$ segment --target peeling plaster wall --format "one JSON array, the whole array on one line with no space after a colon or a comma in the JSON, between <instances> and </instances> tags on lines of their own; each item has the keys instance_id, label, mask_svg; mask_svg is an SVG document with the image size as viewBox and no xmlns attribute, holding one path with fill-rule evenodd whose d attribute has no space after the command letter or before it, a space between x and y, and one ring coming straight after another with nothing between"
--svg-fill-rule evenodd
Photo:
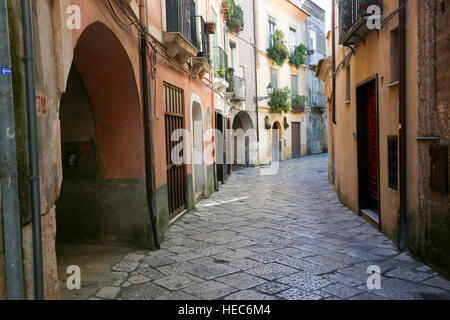
<instances>
[{"instance_id":1,"label":"peeling plaster wall","mask_svg":"<svg viewBox=\"0 0 450 320\"><path fill-rule=\"evenodd\" d=\"M419 19L417 24L419 44L418 55L419 88L418 93L418 137L437 136L441 138L440 145L450 145L450 76L449 72L450 68L450 31L448 27L448 21L450 21L450 0L424 0L418 6L418 15ZM442 194L432 191L429 186L430 168L430 158L429 151L433 142L418 142L419 172L418 193L419 204L417 210L411 212L408 216L408 238L411 249L417 254L443 272L450 276L450 214L450 194ZM443 2L446 10L442 10Z\"/></svg>"}]
</instances>

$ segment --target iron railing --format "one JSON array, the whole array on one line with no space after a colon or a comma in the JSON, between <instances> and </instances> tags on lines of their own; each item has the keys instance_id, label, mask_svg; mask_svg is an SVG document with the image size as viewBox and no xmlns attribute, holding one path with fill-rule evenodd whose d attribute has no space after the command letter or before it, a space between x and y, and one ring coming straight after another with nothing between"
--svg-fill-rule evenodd
<instances>
[{"instance_id":1,"label":"iron railing","mask_svg":"<svg viewBox=\"0 0 450 320\"><path fill-rule=\"evenodd\" d=\"M368 7L372 5L376 5L380 7L382 15L383 4L383 0L339 0L339 32L340 40L342 40L352 28L352 27L362 19L364 19L368 16L367 11Z\"/></svg>"},{"instance_id":2,"label":"iron railing","mask_svg":"<svg viewBox=\"0 0 450 320\"><path fill-rule=\"evenodd\" d=\"M199 31L200 29L199 35L200 37L198 43L202 46L198 46L200 51L198 55L200 57L204 57L209 62L211 58L210 49L209 33L207 29L206 24L203 18L204 17L199 16L197 17L198 19L197 20L199 24Z\"/></svg>"},{"instance_id":3,"label":"iron railing","mask_svg":"<svg viewBox=\"0 0 450 320\"><path fill-rule=\"evenodd\" d=\"M214 53L214 71L220 76L220 77L225 78L225 73L217 73L218 72L222 71L226 72L228 68L228 57L224 50L222 48L218 47L213 47Z\"/></svg>"},{"instance_id":4,"label":"iron railing","mask_svg":"<svg viewBox=\"0 0 450 320\"><path fill-rule=\"evenodd\" d=\"M226 74L226 80L229 84L229 87L227 88L227 92L235 94L234 95L232 99L235 100L239 100L243 101L246 100L246 83L245 79L234 75L234 69L230 68L228 68Z\"/></svg>"},{"instance_id":5,"label":"iron railing","mask_svg":"<svg viewBox=\"0 0 450 320\"><path fill-rule=\"evenodd\" d=\"M243 101L246 100L246 83L245 79L240 77L234 76L234 99Z\"/></svg>"},{"instance_id":6,"label":"iron railing","mask_svg":"<svg viewBox=\"0 0 450 320\"><path fill-rule=\"evenodd\" d=\"M166 14L166 32L178 32L195 47L198 49L199 45L197 37L196 12L196 3L192 0L165 0Z\"/></svg>"},{"instance_id":7,"label":"iron railing","mask_svg":"<svg viewBox=\"0 0 450 320\"><path fill-rule=\"evenodd\" d=\"M292 98L291 102L291 106L292 112L305 112L306 102L307 99L303 96L297 95L293 95Z\"/></svg>"},{"instance_id":8,"label":"iron railing","mask_svg":"<svg viewBox=\"0 0 450 320\"><path fill-rule=\"evenodd\" d=\"M317 92L313 92L311 89L310 98L310 106L313 107L319 107L326 106L326 99L325 94Z\"/></svg>"}]
</instances>

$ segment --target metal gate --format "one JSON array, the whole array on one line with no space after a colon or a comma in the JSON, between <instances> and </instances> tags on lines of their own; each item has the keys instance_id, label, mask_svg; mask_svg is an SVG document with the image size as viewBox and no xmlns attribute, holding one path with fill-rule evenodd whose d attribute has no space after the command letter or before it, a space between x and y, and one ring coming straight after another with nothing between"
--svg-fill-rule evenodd
<instances>
[{"instance_id":1,"label":"metal gate","mask_svg":"<svg viewBox=\"0 0 450 320\"><path fill-rule=\"evenodd\" d=\"M165 111L166 157L168 194L170 219L174 218L186 209L186 165L184 162L180 163L174 163L174 159L172 159L172 151L181 141L172 141L172 135L175 130L180 129L184 129L184 100L183 91L167 84L164 84ZM184 158L184 154L180 153L180 157ZM185 149L184 147L182 153Z\"/></svg>"}]
</instances>

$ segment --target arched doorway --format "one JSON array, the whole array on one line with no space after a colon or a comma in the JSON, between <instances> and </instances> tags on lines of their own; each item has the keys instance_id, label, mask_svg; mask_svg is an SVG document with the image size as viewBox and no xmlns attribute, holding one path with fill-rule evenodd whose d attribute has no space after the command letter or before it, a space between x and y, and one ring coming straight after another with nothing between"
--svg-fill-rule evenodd
<instances>
[{"instance_id":1,"label":"arched doorway","mask_svg":"<svg viewBox=\"0 0 450 320\"><path fill-rule=\"evenodd\" d=\"M87 27L82 34L75 48L72 67L67 81L66 92L61 98L60 107L63 181L59 198L56 205L57 242L84 244L99 244L115 246L131 246L152 247L151 228L146 197L145 179L144 142L139 93L132 65L128 56L120 41L111 30L101 23L97 22Z\"/></svg>"},{"instance_id":2,"label":"arched doorway","mask_svg":"<svg viewBox=\"0 0 450 320\"><path fill-rule=\"evenodd\" d=\"M194 101L191 108L192 114L192 152L193 166L192 164L193 174L194 193L195 199L193 200L197 201L206 195L206 168L204 154L204 126L203 119L202 108L199 102Z\"/></svg>"},{"instance_id":3,"label":"arched doorway","mask_svg":"<svg viewBox=\"0 0 450 320\"><path fill-rule=\"evenodd\" d=\"M273 123L272 130L272 162L277 162L281 160L282 148L282 146L280 140L282 137L282 128L279 122L277 121Z\"/></svg>"},{"instance_id":4,"label":"arched doorway","mask_svg":"<svg viewBox=\"0 0 450 320\"><path fill-rule=\"evenodd\" d=\"M232 129L234 133L233 138L233 143L234 165L236 166L243 165L247 166L256 164L256 134L254 129L253 122L249 114L245 111L241 111L234 117Z\"/></svg>"}]
</instances>

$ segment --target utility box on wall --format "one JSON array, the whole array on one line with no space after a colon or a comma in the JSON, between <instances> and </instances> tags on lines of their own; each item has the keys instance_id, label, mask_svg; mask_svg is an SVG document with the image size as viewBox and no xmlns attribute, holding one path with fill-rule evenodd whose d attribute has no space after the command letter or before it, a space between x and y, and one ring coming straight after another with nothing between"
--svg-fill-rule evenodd
<instances>
[{"instance_id":1,"label":"utility box on wall","mask_svg":"<svg viewBox=\"0 0 450 320\"><path fill-rule=\"evenodd\" d=\"M434 191L443 194L448 194L448 146L430 146L430 188Z\"/></svg>"}]
</instances>

